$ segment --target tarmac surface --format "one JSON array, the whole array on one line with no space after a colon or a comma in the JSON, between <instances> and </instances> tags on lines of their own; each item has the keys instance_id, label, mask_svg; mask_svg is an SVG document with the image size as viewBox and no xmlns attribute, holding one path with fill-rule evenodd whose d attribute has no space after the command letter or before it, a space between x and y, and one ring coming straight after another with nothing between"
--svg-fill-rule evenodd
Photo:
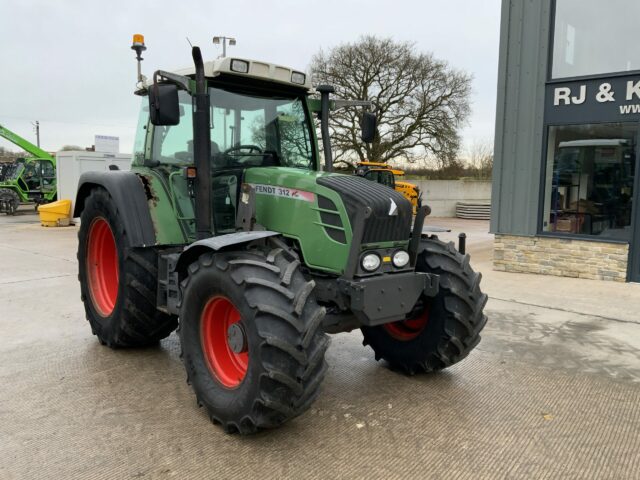
<instances>
[{"instance_id":1,"label":"tarmac surface","mask_svg":"<svg viewBox=\"0 0 640 480\"><path fill-rule=\"evenodd\" d=\"M375 361L372 351L362 346L359 331L334 336L327 357L330 366L320 397L307 413L277 430L248 437L227 434L209 422L186 383L175 333L155 348L113 351L98 344L85 319L77 280L76 227L45 229L30 210L22 210L14 217L0 216L0 479L141 478L447 478L561 478L628 479L640 477L640 286L491 271L491 240L487 222L429 218L429 225L450 225L454 231L441 237L455 238L458 231L466 230L473 266L483 273L483 290L491 296L486 309L489 319L480 344L465 361L441 373L406 377Z\"/></svg>"}]
</instances>

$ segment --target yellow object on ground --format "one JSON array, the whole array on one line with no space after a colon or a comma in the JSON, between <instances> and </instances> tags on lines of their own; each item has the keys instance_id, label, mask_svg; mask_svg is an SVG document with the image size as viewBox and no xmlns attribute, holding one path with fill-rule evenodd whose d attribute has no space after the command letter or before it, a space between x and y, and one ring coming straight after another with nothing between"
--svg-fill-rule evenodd
<instances>
[{"instance_id":1,"label":"yellow object on ground","mask_svg":"<svg viewBox=\"0 0 640 480\"><path fill-rule=\"evenodd\" d=\"M71 215L71 200L66 200L61 200L46 204L40 205L38 209L41 225L47 227L67 226L70 225Z\"/></svg>"}]
</instances>

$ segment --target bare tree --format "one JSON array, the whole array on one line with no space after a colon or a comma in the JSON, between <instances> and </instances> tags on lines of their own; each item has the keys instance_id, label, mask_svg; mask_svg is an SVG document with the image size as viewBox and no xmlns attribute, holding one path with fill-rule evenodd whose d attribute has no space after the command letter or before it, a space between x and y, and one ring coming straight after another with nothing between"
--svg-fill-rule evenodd
<instances>
[{"instance_id":1,"label":"bare tree","mask_svg":"<svg viewBox=\"0 0 640 480\"><path fill-rule=\"evenodd\" d=\"M85 150L81 147L76 145L65 145L61 147L59 151L80 151Z\"/></svg>"},{"instance_id":2,"label":"bare tree","mask_svg":"<svg viewBox=\"0 0 640 480\"><path fill-rule=\"evenodd\" d=\"M415 44L408 42L397 42L389 38L378 38L374 36L364 36L354 43L344 44L334 48L327 53L321 51L312 58L311 70L315 84L332 84L336 89L336 96L347 99L372 100L378 120L378 130L373 144L364 144L359 140L361 109L344 109L332 112L330 126L336 163L352 163L358 160L382 161L399 160L411 162L427 156L436 157L445 164L455 159L460 142L458 130L465 122L470 112L469 101L471 78L467 73L453 69L444 61L435 59L432 54L415 52Z\"/></svg>"},{"instance_id":3,"label":"bare tree","mask_svg":"<svg viewBox=\"0 0 640 480\"><path fill-rule=\"evenodd\" d=\"M467 149L467 157L469 165L477 171L480 178L490 178L492 174L493 164L493 142L491 139L475 140Z\"/></svg>"}]
</instances>

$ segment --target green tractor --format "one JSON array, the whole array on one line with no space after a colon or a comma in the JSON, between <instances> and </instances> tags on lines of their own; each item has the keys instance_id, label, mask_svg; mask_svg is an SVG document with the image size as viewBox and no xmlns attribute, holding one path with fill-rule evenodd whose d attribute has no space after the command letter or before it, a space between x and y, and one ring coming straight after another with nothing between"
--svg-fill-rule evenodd
<instances>
[{"instance_id":1,"label":"green tractor","mask_svg":"<svg viewBox=\"0 0 640 480\"><path fill-rule=\"evenodd\" d=\"M0 164L0 212L9 215L14 215L21 203L35 203L36 207L40 204L47 203L55 200L57 195L56 178L56 160L52 155L6 128L0 125L0 136L8 140L33 156L28 158L22 158L10 163Z\"/></svg>"},{"instance_id":2,"label":"green tractor","mask_svg":"<svg viewBox=\"0 0 640 480\"><path fill-rule=\"evenodd\" d=\"M421 234L428 207L420 207L412 227L412 206L401 194L363 178L333 173L328 126L331 87L317 87L321 100L311 99L312 85L304 73L268 63L227 57L204 63L199 47L193 47L194 68L175 72L155 71L153 85L142 85L137 94L145 96L131 171L88 172L81 176L73 215L81 218L78 253L81 296L92 331L102 344L115 348L154 345L177 328L188 381L211 420L229 432L250 433L280 425L304 412L315 400L328 366L324 358L330 334L360 329L367 345L393 368L411 374L441 370L463 360L478 343L486 320L483 310L487 297L480 291L480 275L470 267L468 255L460 254L452 244ZM321 170L313 116L320 116L326 172ZM364 115L362 140L371 141L375 128L375 116Z\"/></svg>"}]
</instances>

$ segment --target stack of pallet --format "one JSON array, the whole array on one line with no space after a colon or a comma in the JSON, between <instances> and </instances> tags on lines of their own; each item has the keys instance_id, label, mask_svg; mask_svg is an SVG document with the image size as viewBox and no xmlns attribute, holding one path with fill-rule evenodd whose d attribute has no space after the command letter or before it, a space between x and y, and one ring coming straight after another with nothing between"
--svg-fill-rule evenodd
<instances>
[{"instance_id":1,"label":"stack of pallet","mask_svg":"<svg viewBox=\"0 0 640 480\"><path fill-rule=\"evenodd\" d=\"M464 219L489 220L491 212L491 203L479 201L477 202L457 202L456 207L456 217Z\"/></svg>"}]
</instances>

